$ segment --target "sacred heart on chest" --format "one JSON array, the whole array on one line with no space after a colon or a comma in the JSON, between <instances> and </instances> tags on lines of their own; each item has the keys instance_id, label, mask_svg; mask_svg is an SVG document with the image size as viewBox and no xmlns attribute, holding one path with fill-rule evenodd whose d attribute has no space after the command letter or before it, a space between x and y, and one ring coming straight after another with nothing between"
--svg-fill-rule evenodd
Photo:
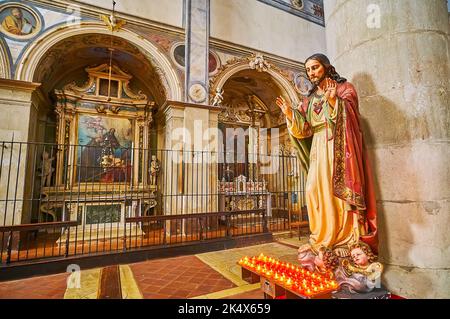
<instances>
[{"instance_id":1,"label":"sacred heart on chest","mask_svg":"<svg viewBox=\"0 0 450 319\"><path fill-rule=\"evenodd\" d=\"M314 103L313 106L313 108L314 112L318 115L320 114L323 108L323 106L322 108L323 103L322 101L318 103Z\"/></svg>"}]
</instances>

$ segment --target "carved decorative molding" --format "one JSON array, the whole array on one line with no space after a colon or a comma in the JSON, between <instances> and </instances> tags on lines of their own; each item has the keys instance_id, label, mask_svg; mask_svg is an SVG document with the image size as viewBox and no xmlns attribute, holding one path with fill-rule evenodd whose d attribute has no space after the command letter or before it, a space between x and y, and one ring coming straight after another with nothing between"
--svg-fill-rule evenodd
<instances>
[{"instance_id":1,"label":"carved decorative molding","mask_svg":"<svg viewBox=\"0 0 450 319\"><path fill-rule=\"evenodd\" d=\"M140 91L136 93L129 87L132 76L113 64L110 72L108 63L93 67L88 67L85 69L88 74L88 80L83 85L79 86L74 82L67 84L63 89L66 95L72 93L75 95L79 95L83 97L94 97L101 100L106 98L105 94L100 94L101 84L101 80L113 81L117 82L117 93L113 96L108 96L108 102L125 103L130 103L132 99L134 104L146 104L148 99L146 95ZM118 114L120 106L116 105L111 105L109 108L111 112ZM99 113L105 113L107 108L103 105L99 105L95 107Z\"/></svg>"},{"instance_id":2,"label":"carved decorative molding","mask_svg":"<svg viewBox=\"0 0 450 319\"><path fill-rule=\"evenodd\" d=\"M109 30L113 32L118 31L126 24L126 21L124 20L118 19L113 15L111 14L110 16L102 15L100 15L100 19L105 23Z\"/></svg>"},{"instance_id":3,"label":"carved decorative molding","mask_svg":"<svg viewBox=\"0 0 450 319\"><path fill-rule=\"evenodd\" d=\"M212 104L217 91L221 91L226 81L234 74L240 71L248 69L253 69L259 72L266 72L273 76L277 82L284 82L285 85L282 85L294 102L298 102L299 98L298 92L295 89L295 84L293 79L287 71L281 69L269 61L260 53L254 53L249 56L243 57L235 57L228 60L227 63L221 65L218 69L216 75L210 78L210 100ZM287 83L289 87L286 86Z\"/></svg>"},{"instance_id":4,"label":"carved decorative molding","mask_svg":"<svg viewBox=\"0 0 450 319\"><path fill-rule=\"evenodd\" d=\"M265 60L262 54L258 53L256 53L251 59L249 63L250 68L255 70L255 69L259 72L266 72L271 68L271 64Z\"/></svg>"}]
</instances>

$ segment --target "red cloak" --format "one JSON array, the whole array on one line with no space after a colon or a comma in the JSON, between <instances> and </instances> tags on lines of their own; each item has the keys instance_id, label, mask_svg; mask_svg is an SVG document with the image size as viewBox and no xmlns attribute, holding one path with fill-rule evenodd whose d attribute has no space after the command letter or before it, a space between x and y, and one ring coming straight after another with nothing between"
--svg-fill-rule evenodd
<instances>
[{"instance_id":1,"label":"red cloak","mask_svg":"<svg viewBox=\"0 0 450 319\"><path fill-rule=\"evenodd\" d=\"M374 253L378 254L377 218L376 201L371 168L364 142L359 120L359 114L358 97L354 86L348 82L338 83L337 90L337 97L342 101L340 110L338 112L334 133L333 191L335 196L345 201L356 209L348 213L359 213L358 220L360 224L364 227L366 234L361 236L359 239L369 245ZM301 112L305 115L309 103L309 99L304 99Z\"/></svg>"}]
</instances>

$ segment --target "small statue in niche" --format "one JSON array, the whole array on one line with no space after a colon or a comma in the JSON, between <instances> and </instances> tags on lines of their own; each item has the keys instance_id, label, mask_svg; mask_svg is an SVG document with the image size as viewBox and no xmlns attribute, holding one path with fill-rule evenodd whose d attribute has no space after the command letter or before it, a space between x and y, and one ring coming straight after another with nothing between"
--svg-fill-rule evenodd
<instances>
[{"instance_id":1,"label":"small statue in niche","mask_svg":"<svg viewBox=\"0 0 450 319\"><path fill-rule=\"evenodd\" d=\"M54 157L50 157L49 153L45 150L42 155L42 171L41 178L42 176L41 182L42 186L50 186L51 184L52 173L56 170L52 167L52 163L55 158Z\"/></svg>"},{"instance_id":2,"label":"small statue in niche","mask_svg":"<svg viewBox=\"0 0 450 319\"><path fill-rule=\"evenodd\" d=\"M223 99L224 90L220 88L216 88L216 92L213 101L212 106L221 106L222 103L224 98Z\"/></svg>"},{"instance_id":3,"label":"small statue in niche","mask_svg":"<svg viewBox=\"0 0 450 319\"><path fill-rule=\"evenodd\" d=\"M152 159L150 169L150 185L155 186L156 186L157 178L157 176L160 170L160 164L155 155L152 155Z\"/></svg>"}]
</instances>

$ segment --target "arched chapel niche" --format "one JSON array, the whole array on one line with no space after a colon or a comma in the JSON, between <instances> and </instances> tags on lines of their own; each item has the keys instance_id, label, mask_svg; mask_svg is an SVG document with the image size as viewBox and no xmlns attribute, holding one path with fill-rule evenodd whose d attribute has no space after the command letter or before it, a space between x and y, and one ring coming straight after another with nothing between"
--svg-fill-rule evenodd
<instances>
[{"instance_id":1,"label":"arched chapel niche","mask_svg":"<svg viewBox=\"0 0 450 319\"><path fill-rule=\"evenodd\" d=\"M171 69L170 62L149 42L126 30L120 30L112 35L106 28L94 22L77 29L69 27L47 32L40 41L36 41L27 49L18 64L15 79L41 83L35 103L37 111L34 133L34 164L42 177L34 181L34 198L43 198L34 204L32 220L44 221L69 220L80 220L83 228L91 222L94 215L111 210L107 222L114 224L118 220L123 220L125 214L132 216L147 213L158 204L155 193L159 189L150 176L150 164L158 146L158 124L154 120L154 115L158 107L172 99L180 99L182 90L175 71ZM79 194L60 201L58 193L64 189L65 194L70 194L75 190L87 192L92 185L97 185L98 191L107 194L117 193L118 204L101 207L106 203L99 194L85 203L72 203L70 198L80 198ZM141 191L138 201L119 200L126 186ZM45 177L45 172L51 177Z\"/></svg>"},{"instance_id":2,"label":"arched chapel niche","mask_svg":"<svg viewBox=\"0 0 450 319\"><path fill-rule=\"evenodd\" d=\"M298 105L299 96L291 82L282 70L264 59L262 55L257 54L250 57L232 60L226 65L219 69L219 73L211 80L211 90L212 104L216 104L218 100L213 98L220 92L222 97L219 104L221 111L218 116L219 129L222 133L223 142L219 147L224 153L223 162L218 166L219 188L219 193L236 195L229 195L220 196L219 205L221 210L233 210L254 209L265 206L265 197L258 194L272 193L272 206L275 212L280 211L285 212L293 209L300 210L300 194L296 194L295 190L300 189L301 177L300 167L290 146L287 133L285 117L275 102L278 96L282 96L293 105ZM279 194L275 191L281 189L287 190L296 195L295 199L286 197L284 192ZM252 194L253 191L254 196L243 197L242 194Z\"/></svg>"}]
</instances>

